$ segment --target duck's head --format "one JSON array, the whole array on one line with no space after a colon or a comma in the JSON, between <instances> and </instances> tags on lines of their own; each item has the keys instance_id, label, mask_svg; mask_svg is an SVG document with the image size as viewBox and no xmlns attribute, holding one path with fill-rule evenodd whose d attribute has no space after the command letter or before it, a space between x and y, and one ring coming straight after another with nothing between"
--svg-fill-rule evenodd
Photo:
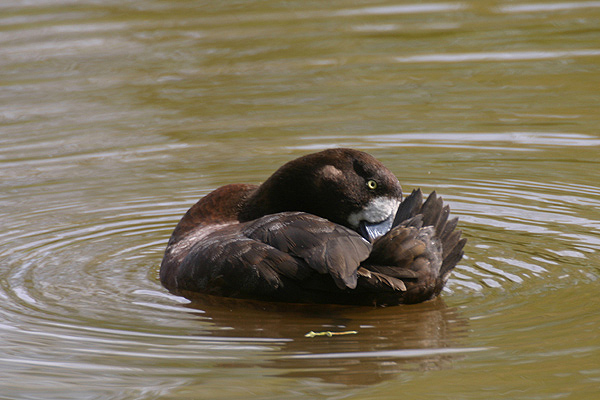
<instances>
[{"instance_id":1,"label":"duck's head","mask_svg":"<svg viewBox=\"0 0 600 400\"><path fill-rule=\"evenodd\" d=\"M264 182L248 200L240 214L241 220L251 220L267 214L285 211L301 211L313 214L353 229L370 241L386 233L391 228L397 208L402 199L402 191L398 179L384 165L369 154L354 149L336 148L307 155L288 162L277 170L268 180Z\"/></svg>"}]
</instances>

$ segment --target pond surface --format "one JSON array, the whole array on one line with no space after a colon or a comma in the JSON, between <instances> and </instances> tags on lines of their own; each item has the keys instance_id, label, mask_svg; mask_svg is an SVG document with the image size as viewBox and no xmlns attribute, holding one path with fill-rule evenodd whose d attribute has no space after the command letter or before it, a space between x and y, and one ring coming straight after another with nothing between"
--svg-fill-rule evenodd
<instances>
[{"instance_id":1,"label":"pond surface","mask_svg":"<svg viewBox=\"0 0 600 400\"><path fill-rule=\"evenodd\" d=\"M4 399L383 399L399 397L429 399L593 399L600 393L600 40L600 2L402 1L182 1L4 0L0 6L0 397ZM285 162L302 154L334 146L354 147L374 154L398 175L406 193L417 187L441 194L458 217L469 244L441 299L420 305L393 308L285 306L210 298L194 304L168 293L158 282L158 268L166 242L179 218L195 201L220 185L236 182L259 183ZM306 338L308 331L351 331L353 335Z\"/></svg>"}]
</instances>

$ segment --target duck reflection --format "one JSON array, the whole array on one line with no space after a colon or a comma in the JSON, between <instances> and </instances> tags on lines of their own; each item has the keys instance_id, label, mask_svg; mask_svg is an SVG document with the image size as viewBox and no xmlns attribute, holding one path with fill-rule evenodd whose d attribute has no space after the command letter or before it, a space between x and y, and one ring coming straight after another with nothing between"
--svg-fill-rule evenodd
<instances>
[{"instance_id":1,"label":"duck reflection","mask_svg":"<svg viewBox=\"0 0 600 400\"><path fill-rule=\"evenodd\" d=\"M280 339L272 357L266 357L257 366L277 371L273 375L288 377L318 378L326 382L355 386L369 385L393 378L401 372L449 368L454 359L470 349L465 349L462 343L467 334L468 321L460 316L456 308L447 307L441 298L417 305L376 308L326 305L303 305L259 302L201 295L195 297L188 307L203 310L202 319L209 318L214 324L208 333L216 337L233 338ZM304 336L311 331L318 332L341 332L356 331L356 334L309 337Z\"/></svg>"}]
</instances>

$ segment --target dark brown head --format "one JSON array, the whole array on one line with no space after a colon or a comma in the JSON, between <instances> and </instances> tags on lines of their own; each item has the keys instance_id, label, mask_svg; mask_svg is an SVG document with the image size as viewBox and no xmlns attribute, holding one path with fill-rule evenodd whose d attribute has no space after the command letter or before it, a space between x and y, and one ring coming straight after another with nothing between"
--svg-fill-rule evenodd
<instances>
[{"instance_id":1,"label":"dark brown head","mask_svg":"<svg viewBox=\"0 0 600 400\"><path fill-rule=\"evenodd\" d=\"M381 163L367 153L351 149L340 148L326 150L304 156L286 163L258 188L245 205L240 215L240 220L251 220L267 214L285 211L302 211L322 217L360 232L363 236L373 238L388 231L402 197L401 187L396 177Z\"/></svg>"}]
</instances>

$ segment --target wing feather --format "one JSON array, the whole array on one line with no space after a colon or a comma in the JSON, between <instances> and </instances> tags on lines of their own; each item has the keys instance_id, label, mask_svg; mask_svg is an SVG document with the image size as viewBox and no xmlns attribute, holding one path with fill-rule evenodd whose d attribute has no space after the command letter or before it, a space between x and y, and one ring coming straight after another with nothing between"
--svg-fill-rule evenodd
<instances>
[{"instance_id":1,"label":"wing feather","mask_svg":"<svg viewBox=\"0 0 600 400\"><path fill-rule=\"evenodd\" d=\"M371 250L371 245L354 231L311 214L295 212L286 212L266 216L250 224L244 229L244 233L247 237L272 246L276 249L287 253L303 260L306 264L319 273L331 275L338 288L343 289L348 288L352 289L356 287L357 277L357 270L361 262L367 258Z\"/></svg>"}]
</instances>

